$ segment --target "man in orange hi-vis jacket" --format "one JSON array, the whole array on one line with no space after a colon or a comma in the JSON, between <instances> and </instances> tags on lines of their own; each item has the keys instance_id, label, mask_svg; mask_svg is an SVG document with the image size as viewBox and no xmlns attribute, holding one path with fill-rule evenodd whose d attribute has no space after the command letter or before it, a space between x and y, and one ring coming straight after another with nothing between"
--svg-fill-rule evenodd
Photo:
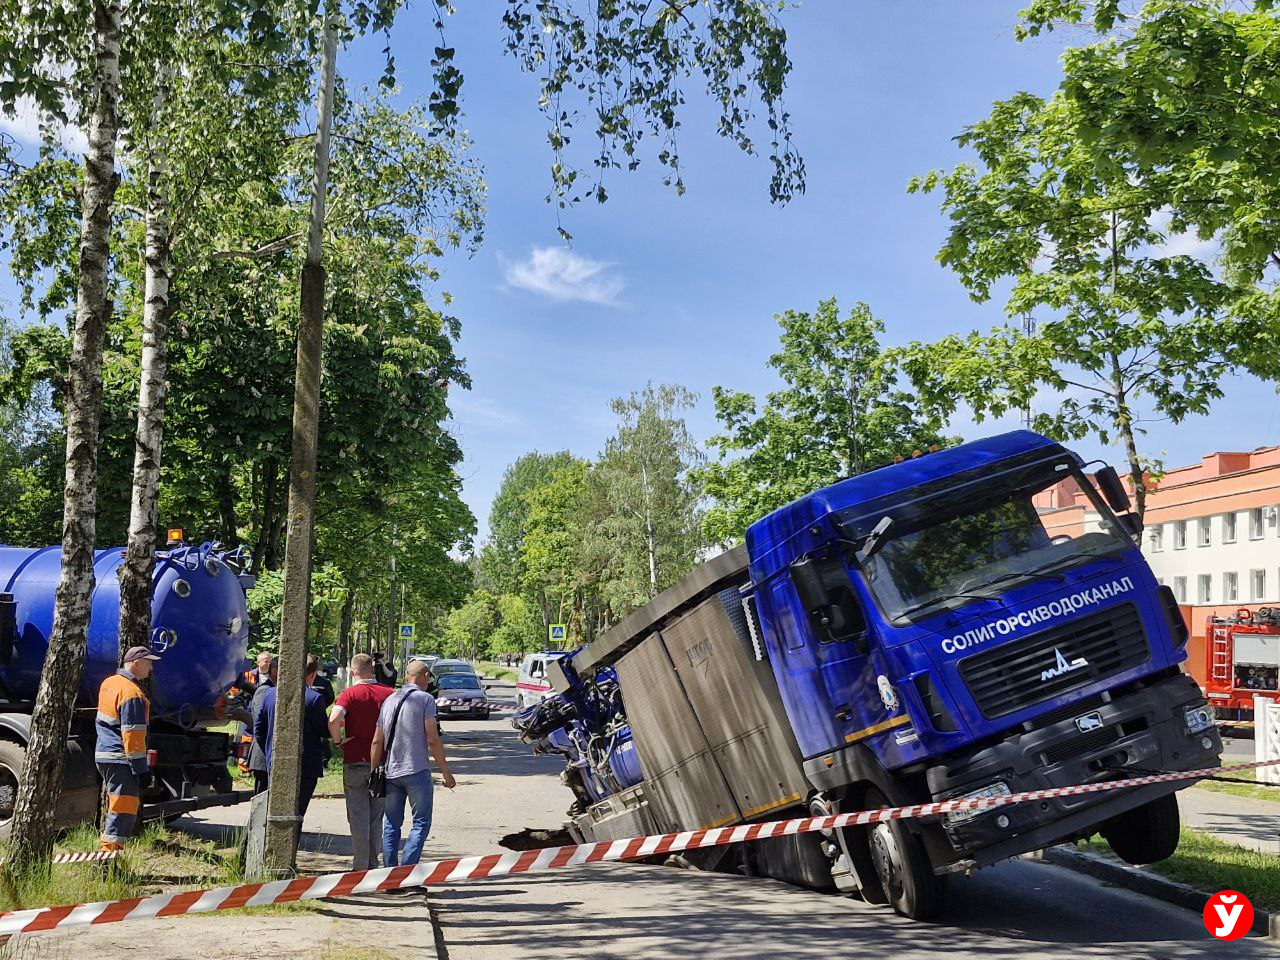
<instances>
[{"instance_id":1,"label":"man in orange hi-vis jacket","mask_svg":"<svg viewBox=\"0 0 1280 960\"><path fill-rule=\"evenodd\" d=\"M150 778L146 741L149 712L149 703L139 684L152 673L152 662L159 659L145 646L135 646L126 651L122 668L104 681L100 689L97 710L95 760L108 794L108 811L100 842L101 850L120 850L134 829L140 807L140 778Z\"/></svg>"}]
</instances>

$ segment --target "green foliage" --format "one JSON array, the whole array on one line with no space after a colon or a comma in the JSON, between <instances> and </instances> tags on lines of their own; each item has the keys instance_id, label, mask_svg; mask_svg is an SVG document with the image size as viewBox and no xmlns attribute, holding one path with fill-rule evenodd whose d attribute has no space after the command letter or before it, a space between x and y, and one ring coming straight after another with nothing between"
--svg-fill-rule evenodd
<instances>
[{"instance_id":1,"label":"green foliage","mask_svg":"<svg viewBox=\"0 0 1280 960\"><path fill-rule=\"evenodd\" d=\"M543 649L546 632L542 619L535 607L520 594L505 594L498 597L496 602L498 619L498 625L489 638L486 648L493 653L516 653Z\"/></svg>"},{"instance_id":2,"label":"green foliage","mask_svg":"<svg viewBox=\"0 0 1280 960\"><path fill-rule=\"evenodd\" d=\"M443 619L443 628L440 638L441 652L448 656L454 656L472 660L478 659L487 652L487 644L498 623L498 608L496 599L486 591L478 591L470 596L459 606L449 612Z\"/></svg>"},{"instance_id":3,"label":"green foliage","mask_svg":"<svg viewBox=\"0 0 1280 960\"><path fill-rule=\"evenodd\" d=\"M1245 4L1184 0L1152 0L1141 5L1122 35L1066 52L1062 91L1078 112L1082 147L1094 164L1123 171L1125 177L1162 203L1169 230L1202 241L1213 250L1219 271L1239 288L1228 312L1244 325L1236 340L1245 348L1239 360L1264 377L1274 378L1280 371L1277 364L1280 305L1271 279L1280 264L1280 181L1280 116L1274 107L1280 94L1280 16L1270 3Z\"/></svg>"},{"instance_id":4,"label":"green foliage","mask_svg":"<svg viewBox=\"0 0 1280 960\"><path fill-rule=\"evenodd\" d=\"M707 511L702 527L709 542L729 543L742 537L747 526L778 507L827 484L940 442L942 421L930 408L899 387L897 360L878 342L885 328L865 303L858 303L842 318L835 298L821 301L815 312L788 311L778 316L782 348L767 361L786 385L765 398L762 410L752 395L718 386L713 392L717 417L724 431L709 440L719 459L697 470L695 475L713 504Z\"/></svg>"},{"instance_id":5,"label":"green foliage","mask_svg":"<svg viewBox=\"0 0 1280 960\"><path fill-rule=\"evenodd\" d=\"M557 469L546 483L529 491L525 497L528 508L527 529L521 551L524 570L523 587L538 600L546 623L579 620L584 603L583 592L588 585L583 574L584 545L592 515L588 505L591 497L590 464L575 457L570 463Z\"/></svg>"},{"instance_id":6,"label":"green foliage","mask_svg":"<svg viewBox=\"0 0 1280 960\"><path fill-rule=\"evenodd\" d=\"M599 524L591 524L603 541L606 562L599 589L605 604L620 616L650 600L692 568L702 545L699 508L701 493L689 474L704 459L700 448L689 434L681 413L695 405L696 395L681 386L647 384L644 390L610 402L619 422L616 434L608 441L594 473L607 511Z\"/></svg>"},{"instance_id":7,"label":"green foliage","mask_svg":"<svg viewBox=\"0 0 1280 960\"><path fill-rule=\"evenodd\" d=\"M1194 256L1168 251L1157 218L1167 198L1161 184L1134 178L1126 163L1100 163L1087 145L1090 135L1075 101L1061 92L1046 101L1025 93L996 104L990 116L964 131L957 142L975 152L980 165L962 164L949 173L933 173L910 182L912 191L941 190L952 227L937 259L957 273L976 301L990 299L998 282L1013 282L1005 308L1011 317L1035 317L1035 331L1028 334L1020 324L913 346L906 364L923 399L946 410L962 399L979 419L1028 406L1039 388L1054 391L1054 401L1034 417L1036 429L1063 440L1094 434L1105 443L1117 438L1125 446L1139 517L1145 506L1146 481L1137 440L1143 417L1155 414L1175 422L1205 411L1221 394L1221 379L1238 355L1245 325L1225 312L1240 290Z\"/></svg>"},{"instance_id":8,"label":"green foliage","mask_svg":"<svg viewBox=\"0 0 1280 960\"><path fill-rule=\"evenodd\" d=\"M545 455L535 451L520 457L508 466L504 473L502 482L492 503L489 518L489 539L480 555L480 566L496 592L509 593L522 590L525 572L522 559L522 551L528 523L529 506L526 496L532 491L548 483L558 470L574 462L575 458L567 450Z\"/></svg>"},{"instance_id":9,"label":"green foliage","mask_svg":"<svg viewBox=\"0 0 1280 960\"><path fill-rule=\"evenodd\" d=\"M588 5L570 0L510 0L503 15L507 50L526 71L540 77L540 103L549 127L548 135L553 157L551 199L561 208L586 196L606 201L605 174L612 169L639 167L641 145L648 136L659 140L658 162L668 169L663 182L683 193L677 138L688 78L701 74L708 98L720 108L718 132L749 154L757 149L751 133L761 111L773 169L770 192L775 202L786 202L804 190L804 165L792 142L782 98L791 67L786 51L786 34L775 12L783 7L752 0L683 0L679 3L652 4L646 0L616 0ZM594 177L579 177L583 170L567 156L579 115L572 102L575 93L588 105L598 149L593 161Z\"/></svg>"}]
</instances>

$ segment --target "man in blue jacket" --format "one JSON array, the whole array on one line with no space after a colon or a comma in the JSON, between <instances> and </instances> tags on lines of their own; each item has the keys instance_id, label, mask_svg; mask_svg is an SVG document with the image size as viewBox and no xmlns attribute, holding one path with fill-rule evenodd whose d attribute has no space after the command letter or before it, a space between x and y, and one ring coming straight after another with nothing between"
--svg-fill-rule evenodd
<instances>
[{"instance_id":1,"label":"man in blue jacket","mask_svg":"<svg viewBox=\"0 0 1280 960\"><path fill-rule=\"evenodd\" d=\"M317 784L324 772L323 745L329 734L323 696L310 686L319 668L318 658L310 655L307 660L304 695L304 710L298 808L298 817L304 816ZM277 700L277 688L273 686L266 691L254 721L254 740L265 754L268 770L271 766L275 712Z\"/></svg>"}]
</instances>

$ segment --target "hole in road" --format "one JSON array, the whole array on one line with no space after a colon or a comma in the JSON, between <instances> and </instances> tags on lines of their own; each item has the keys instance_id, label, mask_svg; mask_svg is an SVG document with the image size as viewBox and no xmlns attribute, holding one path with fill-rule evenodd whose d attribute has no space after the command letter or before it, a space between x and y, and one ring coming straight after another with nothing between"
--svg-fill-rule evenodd
<instances>
[{"instance_id":1,"label":"hole in road","mask_svg":"<svg viewBox=\"0 0 1280 960\"><path fill-rule=\"evenodd\" d=\"M554 846L570 845L573 841L567 831L560 829L543 829L527 828L519 832L506 835L499 842L500 847L516 851L524 851Z\"/></svg>"}]
</instances>

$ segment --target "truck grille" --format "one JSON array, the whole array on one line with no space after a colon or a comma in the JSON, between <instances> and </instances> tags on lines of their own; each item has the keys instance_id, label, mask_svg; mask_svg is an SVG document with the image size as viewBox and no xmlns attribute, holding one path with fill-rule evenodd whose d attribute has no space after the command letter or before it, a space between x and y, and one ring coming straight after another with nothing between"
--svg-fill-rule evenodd
<instances>
[{"instance_id":1,"label":"truck grille","mask_svg":"<svg viewBox=\"0 0 1280 960\"><path fill-rule=\"evenodd\" d=\"M1001 717L1142 664L1149 658L1149 651L1137 608L1131 604L1123 604L1104 611L964 659L959 664L960 673L983 715L990 719ZM1073 666L1082 659L1083 665Z\"/></svg>"}]
</instances>

